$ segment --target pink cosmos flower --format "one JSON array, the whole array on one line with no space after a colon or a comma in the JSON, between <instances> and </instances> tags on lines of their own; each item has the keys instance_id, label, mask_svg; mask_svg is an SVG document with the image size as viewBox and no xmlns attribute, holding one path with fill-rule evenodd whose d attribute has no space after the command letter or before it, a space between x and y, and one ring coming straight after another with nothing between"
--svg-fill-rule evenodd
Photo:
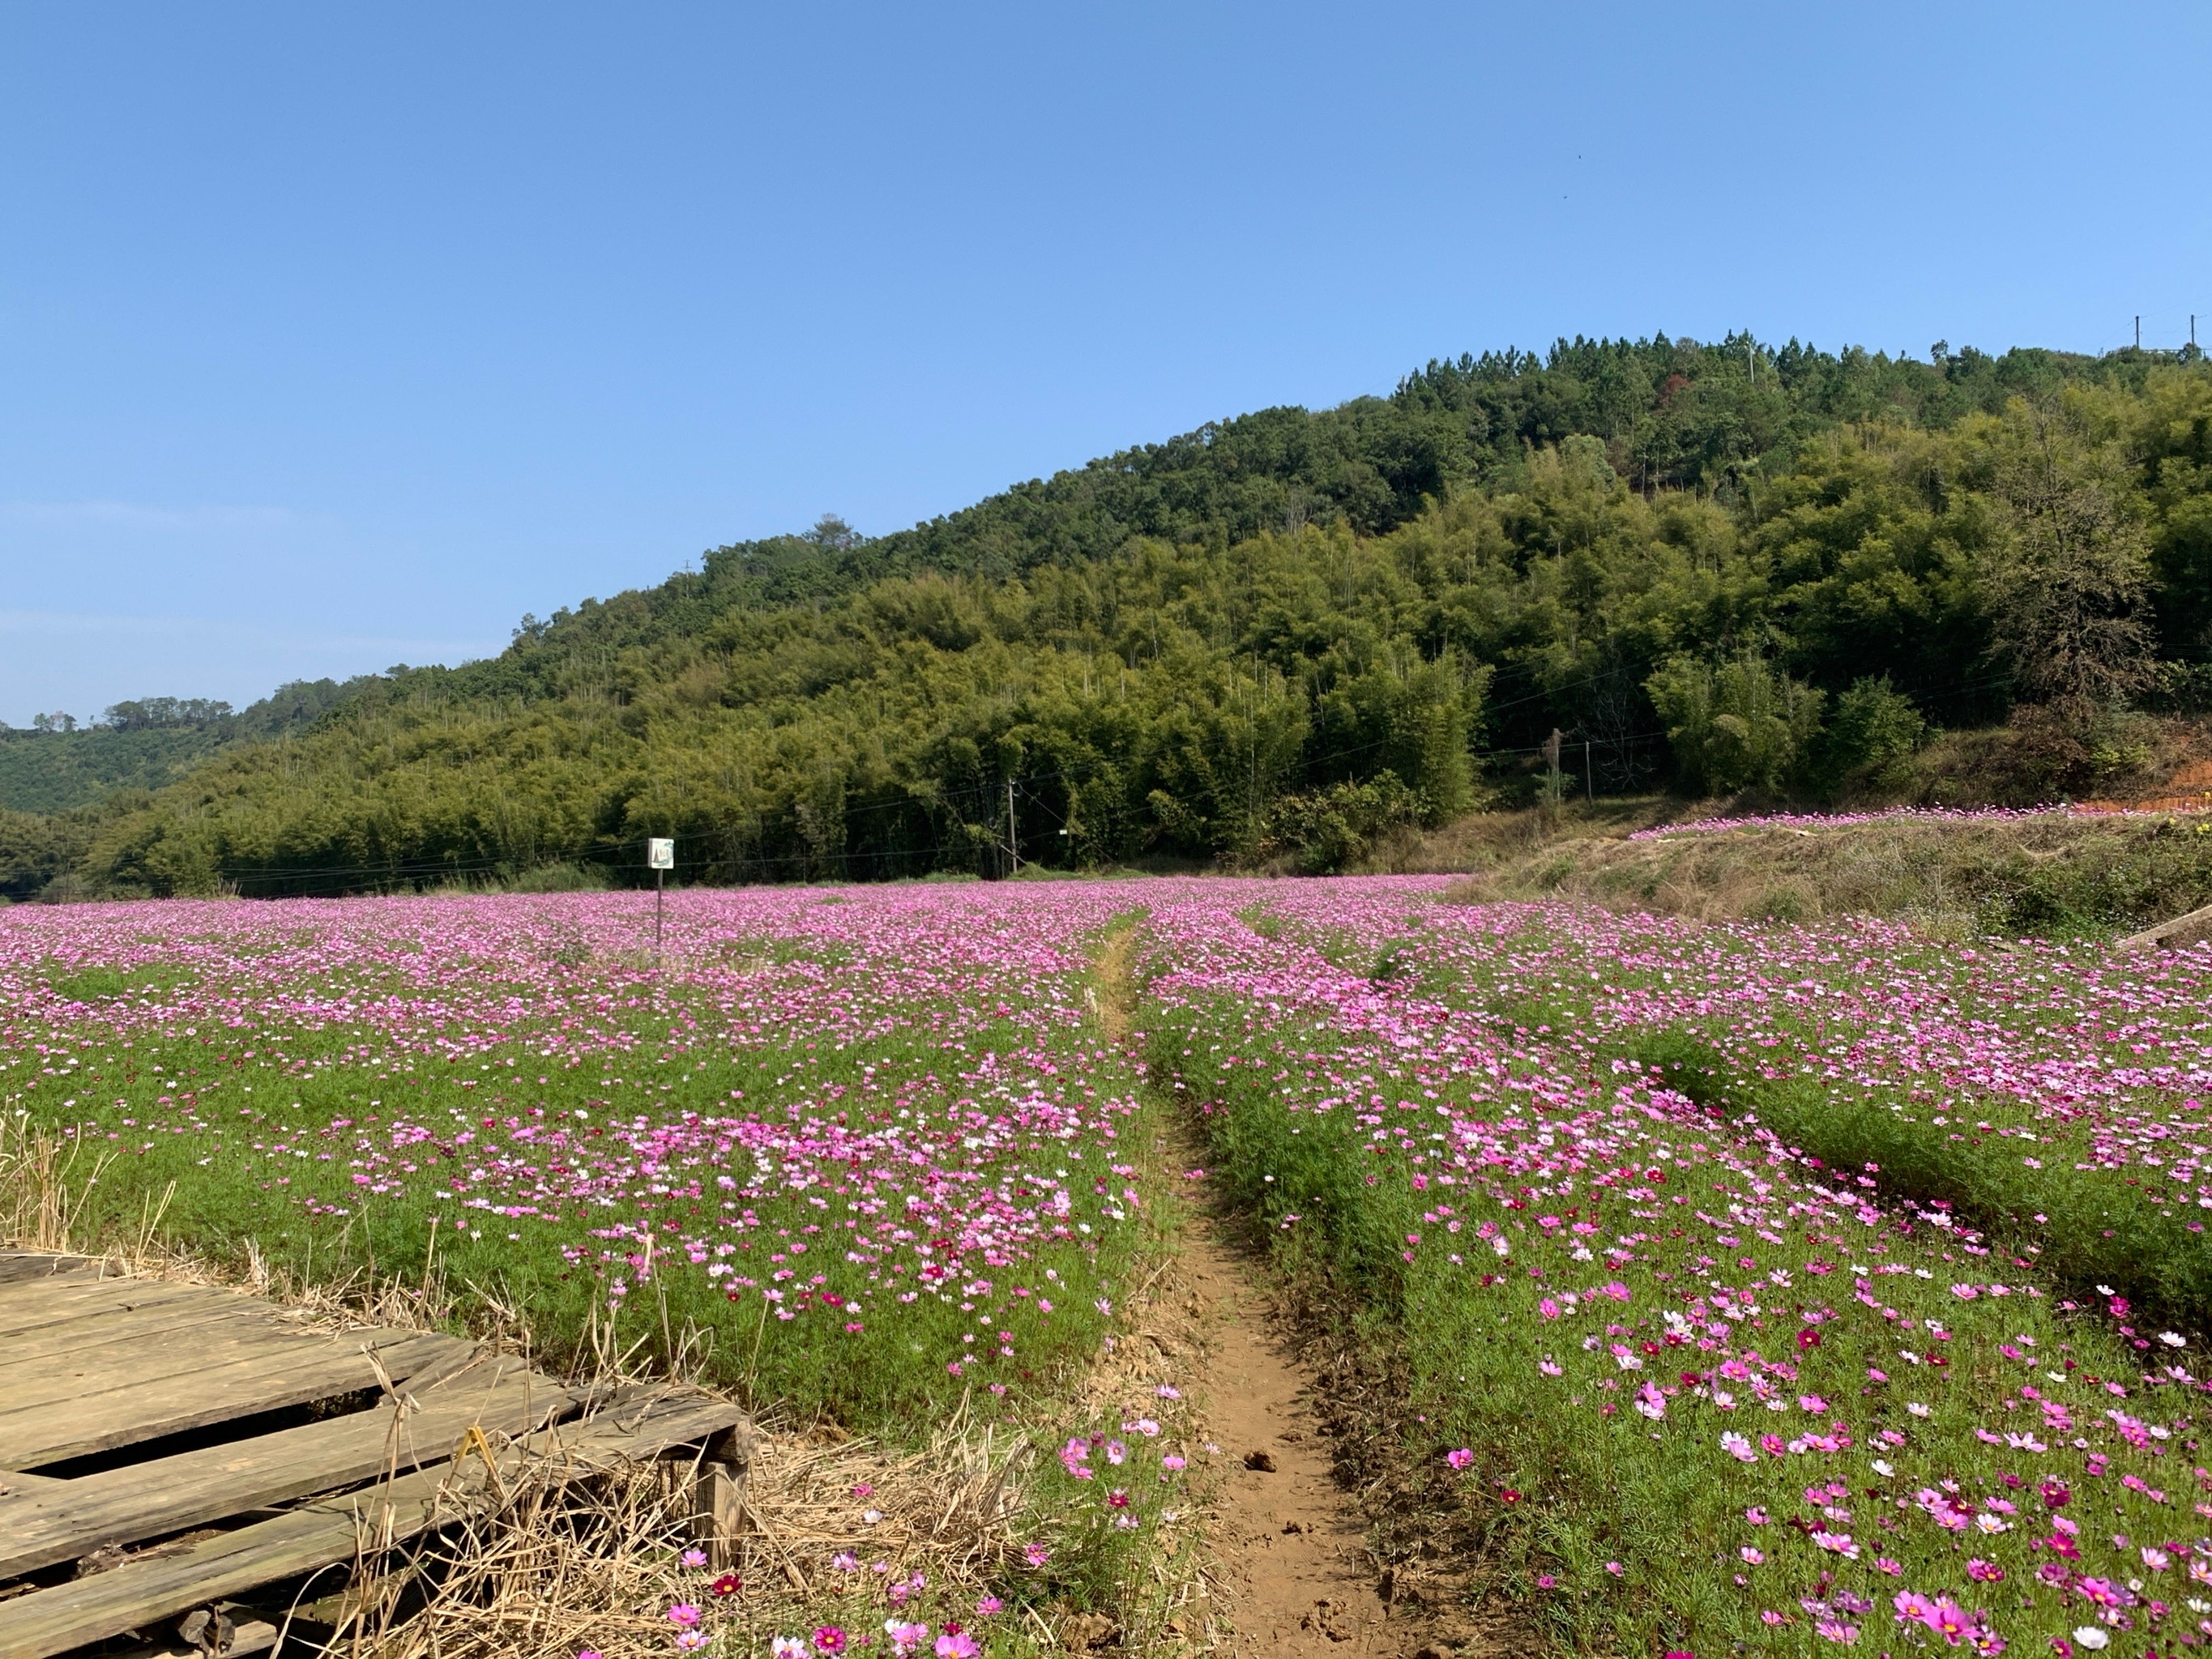
<instances>
[{"instance_id":1,"label":"pink cosmos flower","mask_svg":"<svg viewBox=\"0 0 2212 1659\"><path fill-rule=\"evenodd\" d=\"M683 1602L672 1604L666 1611L665 1617L673 1624L681 1628L688 1629L697 1626L702 1619L702 1611L696 1605Z\"/></svg>"},{"instance_id":2,"label":"pink cosmos flower","mask_svg":"<svg viewBox=\"0 0 2212 1659\"><path fill-rule=\"evenodd\" d=\"M846 1632L840 1627L834 1625L817 1627L812 1633L812 1643L817 1652L827 1655L837 1655L845 1651L847 1645Z\"/></svg>"},{"instance_id":3,"label":"pink cosmos flower","mask_svg":"<svg viewBox=\"0 0 2212 1659\"><path fill-rule=\"evenodd\" d=\"M1463 1470L1472 1466L1474 1460L1474 1455L1471 1448L1462 1447L1446 1452L1445 1460L1449 1467L1455 1470Z\"/></svg>"}]
</instances>

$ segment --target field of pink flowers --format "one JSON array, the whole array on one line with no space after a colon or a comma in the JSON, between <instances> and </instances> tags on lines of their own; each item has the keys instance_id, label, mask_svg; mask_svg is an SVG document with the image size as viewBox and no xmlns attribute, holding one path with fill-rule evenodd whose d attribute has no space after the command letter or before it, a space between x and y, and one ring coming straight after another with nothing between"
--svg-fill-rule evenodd
<instances>
[{"instance_id":1,"label":"field of pink flowers","mask_svg":"<svg viewBox=\"0 0 2212 1659\"><path fill-rule=\"evenodd\" d=\"M1978 1231L1886 1178L1796 1149L1744 1109L1717 1110L1667 1085L1639 1048L1682 1011L1643 981L1679 986L1724 1058L1802 1076L1774 1008L1821 985L1856 987L1867 1041L1826 1027L1837 1116L1906 1116L1962 1164L2021 1156L1977 1094L1981 1139L1948 1139L1960 1091L2002 1092L2017 1126L2128 1149L2066 1173L2116 1193L2155 1172L2176 1255L2202 1249L2194 1188L2171 1180L2185 1145L2109 1127L2129 1115L2186 1121L2199 1059L2189 999L2203 962L2108 963L2091 952L2012 947L1967 979L1986 1000L1938 1018L1928 951L1897 929L1722 930L1515 907L1444 907L1412 884L1345 883L1273 889L1241 916L1201 908L1155 911L1150 1032L1155 1067L1200 1107L1233 1196L1264 1217L1286 1258L1357 1294L1364 1322L1411 1370L1416 1457L1480 1537L1508 1590L1566 1650L1702 1653L1942 1650L2167 1653L2212 1636L2212 1529L2196 1333L2138 1323L2118 1291L2081 1297L2051 1273L2028 1233ZM1903 1090L1918 1109L1892 1115L1875 1088ZM2138 1066L2115 1080L2115 1043Z\"/></svg>"},{"instance_id":2,"label":"field of pink flowers","mask_svg":"<svg viewBox=\"0 0 2212 1659\"><path fill-rule=\"evenodd\" d=\"M665 969L653 965L650 899L618 896L166 904L13 911L0 918L0 1097L115 1154L100 1188L109 1216L126 1224L167 1196L166 1224L205 1249L256 1248L275 1262L336 1278L356 1269L413 1277L432 1266L529 1314L538 1341L556 1357L579 1350L596 1318L653 1349L690 1326L723 1380L864 1421L923 1412L969 1389L1016 1393L1092 1350L1139 1198L1119 1136L1138 1106L1132 1066L1104 1041L1088 1001L1091 949L1127 896L1070 886L1046 907L994 889L686 893L670 903Z\"/></svg>"},{"instance_id":3,"label":"field of pink flowers","mask_svg":"<svg viewBox=\"0 0 2212 1659\"><path fill-rule=\"evenodd\" d=\"M631 895L89 907L0 914L0 1100L112 1157L99 1192L118 1227L166 1201L163 1225L206 1249L255 1249L317 1275L444 1273L526 1312L544 1348L580 1350L597 1320L654 1350L696 1334L717 1373L756 1397L896 1433L968 1401L1047 1401L1110 1332L1115 1296L1153 1239L1135 1139L1172 1100L1210 1141L1213 1183L1265 1230L1289 1272L1323 1278L1410 1376L1406 1463L1483 1554L1487 1584L1563 1651L1818 1653L1832 1650L2169 1653L2212 1638L2212 1500L2197 1355L2212 1311L2203 1219L2212 1215L2212 953L2116 959L2094 945L1943 945L1888 924L1719 927L1547 906L1455 906L1436 878L1276 883L1176 880L672 895L665 963L653 961L649 901ZM1055 1440L1045 1464L1066 1504L1092 1498L1107 1541L1149 1525L1188 1449L1157 1424ZM1096 1003L1096 953L1121 925L1135 926L1144 1068L1109 1041Z\"/></svg>"}]
</instances>

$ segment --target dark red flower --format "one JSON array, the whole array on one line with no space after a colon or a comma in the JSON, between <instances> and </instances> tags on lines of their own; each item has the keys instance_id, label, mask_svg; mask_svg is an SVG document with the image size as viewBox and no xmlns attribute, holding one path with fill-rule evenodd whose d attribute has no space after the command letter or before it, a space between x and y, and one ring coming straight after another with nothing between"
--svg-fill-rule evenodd
<instances>
[{"instance_id":1,"label":"dark red flower","mask_svg":"<svg viewBox=\"0 0 2212 1659\"><path fill-rule=\"evenodd\" d=\"M1808 1351L1820 1346L1822 1339L1816 1329L1808 1327L1801 1329L1796 1334L1796 1342L1801 1351Z\"/></svg>"},{"instance_id":2,"label":"dark red flower","mask_svg":"<svg viewBox=\"0 0 2212 1659\"><path fill-rule=\"evenodd\" d=\"M709 1588L716 1597L726 1597L737 1592L742 1588L742 1580L736 1573L724 1573L714 1580Z\"/></svg>"}]
</instances>

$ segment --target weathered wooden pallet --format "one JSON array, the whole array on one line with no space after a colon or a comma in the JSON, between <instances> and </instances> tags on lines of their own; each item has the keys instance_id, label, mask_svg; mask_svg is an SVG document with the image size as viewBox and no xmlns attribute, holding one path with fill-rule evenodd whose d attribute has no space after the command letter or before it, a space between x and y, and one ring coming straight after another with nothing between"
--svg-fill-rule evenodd
<instances>
[{"instance_id":1,"label":"weathered wooden pallet","mask_svg":"<svg viewBox=\"0 0 2212 1659\"><path fill-rule=\"evenodd\" d=\"M225 1605L226 1656L264 1651L277 1644L284 1607L252 1598L325 1568L367 1563L422 1531L496 1512L519 1479L563 1481L698 1447L700 1534L714 1547L736 1529L732 1486L742 1479L743 1413L701 1391L664 1387L593 1395L535 1374L520 1361L454 1336L395 1329L314 1331L256 1298L222 1289L105 1276L96 1263L0 1252L0 1659L38 1659L125 1639L143 1654L210 1651L206 1644L176 1638L178 1619Z\"/></svg>"}]
</instances>

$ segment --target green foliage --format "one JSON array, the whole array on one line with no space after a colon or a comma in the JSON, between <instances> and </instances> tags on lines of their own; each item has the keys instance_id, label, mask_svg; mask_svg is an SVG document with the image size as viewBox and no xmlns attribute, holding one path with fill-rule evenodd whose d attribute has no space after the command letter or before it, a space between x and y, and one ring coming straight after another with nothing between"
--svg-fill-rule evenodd
<instances>
[{"instance_id":1,"label":"green foliage","mask_svg":"<svg viewBox=\"0 0 2212 1659\"><path fill-rule=\"evenodd\" d=\"M164 696L121 702L107 708L101 723L81 728L67 716L42 716L45 724L27 731L0 727L0 809L27 813L59 813L98 805L119 791L152 791L169 783L205 758L238 742L273 738L307 726L367 684L367 677L342 684L328 679L290 683L240 714L224 702ZM20 885L0 862L0 891Z\"/></svg>"},{"instance_id":2,"label":"green foliage","mask_svg":"<svg viewBox=\"0 0 2212 1659\"><path fill-rule=\"evenodd\" d=\"M91 839L92 827L85 815L44 816L0 809L0 902L21 902L40 896L82 860Z\"/></svg>"},{"instance_id":3,"label":"green foliage","mask_svg":"<svg viewBox=\"0 0 2212 1659\"><path fill-rule=\"evenodd\" d=\"M1852 784L1887 780L1921 746L1927 724L1910 698L1895 690L1887 676L1860 678L1839 696L1818 747L1817 765L1822 784L1832 796Z\"/></svg>"},{"instance_id":4,"label":"green foliage","mask_svg":"<svg viewBox=\"0 0 2212 1659\"><path fill-rule=\"evenodd\" d=\"M646 836L677 836L679 880L865 878L1107 866L1142 857L1341 867L1400 822L1439 823L1469 808L1486 757L1521 767L1556 728L1599 791L1649 787L1673 754L1680 782L1700 789L1887 789L1922 720L1955 730L1997 726L2025 699L2082 706L2023 726L2048 751L2037 791L2098 775L2112 707L2136 691L2179 707L2200 695L2196 663L2212 652L2212 369L2031 352L1940 352L1931 362L1656 337L1431 363L1386 397L1321 411L1267 410L1019 486L943 520L875 538L829 517L805 533L718 548L661 585L523 621L509 649L486 661L301 687L195 727L165 699L117 707L118 726L0 742L0 802L105 803L74 874L106 892L320 892L512 878L554 863L638 879ZM128 743L206 746L173 763L91 762ZM11 785L11 756L77 767L65 784Z\"/></svg>"},{"instance_id":5,"label":"green foliage","mask_svg":"<svg viewBox=\"0 0 2212 1659\"><path fill-rule=\"evenodd\" d=\"M1271 814L1271 850L1292 858L1304 873L1318 874L1340 871L1366 857L1379 839L1392 830L1410 827L1420 820L1420 798L1387 769L1364 783L1342 782L1276 801Z\"/></svg>"},{"instance_id":6,"label":"green foliage","mask_svg":"<svg viewBox=\"0 0 2212 1659\"><path fill-rule=\"evenodd\" d=\"M93 805L118 789L145 791L162 787L224 744L224 734L216 727L83 728L69 732L0 731L0 805L24 813L57 813Z\"/></svg>"},{"instance_id":7,"label":"green foliage","mask_svg":"<svg viewBox=\"0 0 2212 1659\"><path fill-rule=\"evenodd\" d=\"M1824 694L1778 672L1756 653L1747 653L1716 665L1682 654L1668 659L1646 684L1684 774L1693 786L1714 793L1753 789L1772 792L1794 769L1818 732Z\"/></svg>"}]
</instances>

